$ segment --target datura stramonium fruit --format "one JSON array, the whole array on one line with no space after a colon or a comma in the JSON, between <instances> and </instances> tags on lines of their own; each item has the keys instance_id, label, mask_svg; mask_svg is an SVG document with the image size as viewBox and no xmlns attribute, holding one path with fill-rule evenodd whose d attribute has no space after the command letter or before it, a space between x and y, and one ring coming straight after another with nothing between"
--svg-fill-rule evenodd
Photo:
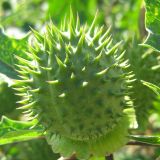
<instances>
[{"instance_id":1,"label":"datura stramonium fruit","mask_svg":"<svg viewBox=\"0 0 160 160\"><path fill-rule=\"evenodd\" d=\"M151 49L147 49L143 47L138 45L141 42L136 39L132 40L134 39L129 39L127 43L125 44L124 48L127 48L127 54L125 54L125 57L129 59L130 67L130 68L133 72L134 73L137 80L132 84L133 88L132 89L133 94L130 95L131 98L134 99L134 106L138 124L140 130L146 130L149 124L148 120L150 115L154 112L158 112L156 107L153 106L153 101L157 100L156 99L156 94L151 90L147 87L142 84L141 80L143 80L152 83L156 85L159 85L160 79L160 53L156 52Z\"/></svg>"},{"instance_id":2,"label":"datura stramonium fruit","mask_svg":"<svg viewBox=\"0 0 160 160\"><path fill-rule=\"evenodd\" d=\"M72 13L70 13L69 20L64 22L59 30L51 21L46 27L46 31L42 34L37 33L39 32L33 30L34 38L31 45L29 44L27 55L28 55L28 59L17 57L19 61L19 73L22 80L16 80L16 89L22 98L20 102L22 105L21 109L26 109L28 114L33 118L37 118L46 130L48 143L52 146L54 152L58 152L65 157L71 156L74 152L79 159L86 159L91 155L99 156L111 153L126 144L127 140L129 121L125 109L133 107L129 97L129 91L132 76L132 73L125 72L129 65L123 58L124 52L119 53L118 49L119 43L113 45L108 29L105 33L104 28L96 26L96 17L90 27L86 25L80 26L78 15L75 22Z\"/></svg>"}]
</instances>

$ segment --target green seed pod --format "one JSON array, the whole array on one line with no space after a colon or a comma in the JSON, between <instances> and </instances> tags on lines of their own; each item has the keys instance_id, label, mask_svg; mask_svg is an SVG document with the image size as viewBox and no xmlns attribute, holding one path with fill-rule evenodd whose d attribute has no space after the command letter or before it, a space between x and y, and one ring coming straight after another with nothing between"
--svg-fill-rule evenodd
<instances>
[{"instance_id":1,"label":"green seed pod","mask_svg":"<svg viewBox=\"0 0 160 160\"><path fill-rule=\"evenodd\" d=\"M129 60L131 66L130 67L131 69L134 73L137 80L132 84L133 86L132 90L133 94L130 95L133 100L134 98L134 102L137 119L139 129L146 129L146 128L149 123L148 124L148 119L151 113L153 112L157 112L155 107L153 107L153 102L156 98L156 97L155 93L142 84L141 81L142 80L153 83L154 84L159 85L160 79L160 58L159 53L153 52L153 50L151 49L147 49L141 46L137 46L140 42L139 41L135 39L133 43L130 38L127 44L126 42L127 47L125 45L124 48L127 48L128 46L127 54L125 55Z\"/></svg>"},{"instance_id":2,"label":"green seed pod","mask_svg":"<svg viewBox=\"0 0 160 160\"><path fill-rule=\"evenodd\" d=\"M29 46L29 51L25 53L28 55L28 60L18 57L17 58L21 64L19 67L19 72L22 79L16 81L17 88L16 89L22 97L22 101L20 101L22 108L30 111L29 114L31 118L37 118L41 124L46 128L48 142L52 147L55 152L59 152L64 156L71 156L74 152L78 158L85 159L91 155L102 155L115 151L127 142L127 132L129 124L127 115L124 113L124 109L132 107L132 103L128 97L132 74L125 71L128 67L127 61L124 61L123 56L125 52L121 53L117 50L120 43L113 45L108 29L104 34L104 28L95 26L95 18L90 27L80 25L78 16L76 24L74 20L71 12L69 21L65 21L59 30L52 22L48 26L47 24L45 33L42 35L35 31L33 31L35 38L32 45Z\"/></svg>"}]
</instances>

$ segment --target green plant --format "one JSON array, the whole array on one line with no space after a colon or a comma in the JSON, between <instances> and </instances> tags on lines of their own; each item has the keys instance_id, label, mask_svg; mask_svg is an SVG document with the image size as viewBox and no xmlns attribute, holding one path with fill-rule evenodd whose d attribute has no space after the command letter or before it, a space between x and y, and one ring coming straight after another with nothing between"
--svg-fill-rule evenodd
<instances>
[{"instance_id":1,"label":"green plant","mask_svg":"<svg viewBox=\"0 0 160 160\"><path fill-rule=\"evenodd\" d=\"M125 111L125 109L132 107L132 103L128 97L131 79L134 76L130 73L125 71L128 66L127 61L124 61L123 56L124 53L117 53L119 43L112 46L108 31L103 34L103 27L99 28L95 27L96 19L94 19L92 24L89 28L85 25L80 27L78 16L76 25L71 12L70 15L70 19L63 24L60 30L51 23L46 27L46 31L42 36L35 31L33 31L35 38L35 40L27 53L29 59L28 61L20 57L16 57L19 61L19 73L23 80L16 80L15 85L19 95L22 95L22 101L19 101L22 105L21 109L29 110L30 118L35 118L35 116L44 127L47 133L48 142L52 147L54 152L59 152L66 157L70 156L75 152L78 158L83 158L85 159L91 155L101 156L107 153L111 153L116 150L127 142L126 136L129 123ZM115 140L116 136L119 138Z\"/></svg>"},{"instance_id":2,"label":"green plant","mask_svg":"<svg viewBox=\"0 0 160 160\"><path fill-rule=\"evenodd\" d=\"M135 107L136 114L139 127L139 129L144 130L148 127L149 123L148 122L149 117L154 109L153 105L153 101L156 99L156 95L154 93L141 83L141 80L148 81L158 85L160 81L160 76L159 63L160 65L159 57L159 53L156 52L151 49L147 49L143 47L138 45L141 42L135 42L138 40L134 39L133 41L128 40L128 43L125 44L123 48L126 48L126 44L130 46L126 52L125 57L129 59L130 67L130 68L133 72L135 74L136 80L132 85L133 85L132 89L131 90L132 92L131 97L133 100Z\"/></svg>"},{"instance_id":3,"label":"green plant","mask_svg":"<svg viewBox=\"0 0 160 160\"><path fill-rule=\"evenodd\" d=\"M72 11L78 10L81 13L79 18L77 14L76 21L71 9L69 15L61 10L68 12L69 7L74 1L60 2L56 1L54 4L50 1L31 0L27 2L23 2L23 8L20 4L16 3L17 8L12 7L7 1L2 2L3 11L0 11L0 15L2 15L2 28L6 28L11 25L13 21L25 12L26 8L32 8L33 9L27 12L31 14L36 13L31 21L30 17L23 16L22 22L15 24L25 31L24 25L31 22L33 27L38 28L21 39L16 39L7 35L7 31L1 31L0 34L0 72L2 76L0 86L0 103L1 114L14 118L12 110L16 107L23 110L23 114L15 116L16 120L11 120L3 115L0 124L0 145L9 144L15 142L26 141L38 138L42 139L46 138L48 145L44 142L45 151L40 151L41 144L32 142L30 143L26 142L27 147L25 151L18 155L24 146L20 143L14 147L10 145L2 147L0 153L9 150L10 154L0 155L0 158L12 159L26 159L27 154L31 154L30 159L50 158L50 155L54 157L58 158L56 154L52 155L49 145L50 145L54 153L60 153L60 155L69 159L79 159L104 160L105 154L107 159L113 159L113 153L120 149L126 144L133 145L159 146L159 135L155 136L152 132L158 133L159 131L150 129L150 119L155 113L159 118L159 99L160 95L159 82L159 70L160 66L159 51L159 30L156 28L160 26L158 14L159 15L160 0L156 0L152 3L148 0L145 1L146 13L146 25L149 35L143 44L138 47L146 33L143 23L138 29L136 20L139 18L144 22L144 6L140 10L141 0L136 2L132 1L127 2L114 0L110 3L107 1L90 0L82 4L82 1L76 1ZM48 17L55 18L56 27L51 20L47 23L44 31L40 30L42 24L44 19L40 21L39 14L41 9L37 7L42 5L46 10L42 14L48 21ZM111 30L101 24L105 22L108 24L114 19L120 20L116 23L113 23L113 37L110 36ZM97 21L97 14L92 21L90 16L95 12L96 6L102 9ZM104 13L103 4L111 8L108 13ZM116 14L111 16L106 21L105 16L110 12ZM146 127L153 134L149 136L146 135ZM131 9L135 11L132 19L130 19ZM125 42L117 42L123 39L128 40ZM16 11L13 17L11 15L12 11ZM88 10L84 12L85 4ZM35 11L31 6L35 4ZM120 11L124 4L124 11ZM46 15L49 11L52 15ZM34 150L32 154L30 147ZM37 151L43 153L38 155ZM63 16L65 20L62 23ZM142 30L143 33L137 33ZM150 47L146 50L144 47ZM48 8L44 6L48 4Z\"/></svg>"}]
</instances>

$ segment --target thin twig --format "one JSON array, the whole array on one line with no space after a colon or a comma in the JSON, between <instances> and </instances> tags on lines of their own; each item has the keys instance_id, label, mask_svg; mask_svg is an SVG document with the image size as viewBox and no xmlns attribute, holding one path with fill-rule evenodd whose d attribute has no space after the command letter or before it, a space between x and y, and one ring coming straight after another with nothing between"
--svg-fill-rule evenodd
<instances>
[{"instance_id":1,"label":"thin twig","mask_svg":"<svg viewBox=\"0 0 160 160\"><path fill-rule=\"evenodd\" d=\"M126 144L127 145L137 145L141 146L154 147L160 147L160 144L152 144L141 142L135 141L131 141ZM45 136L38 136L40 137L36 137L29 140L44 139L45 139ZM27 139L26 141L28 141Z\"/></svg>"},{"instance_id":2,"label":"thin twig","mask_svg":"<svg viewBox=\"0 0 160 160\"><path fill-rule=\"evenodd\" d=\"M160 144L150 144L136 141L131 141L126 144L128 145L134 145L141 146L154 147L160 147Z\"/></svg>"}]
</instances>

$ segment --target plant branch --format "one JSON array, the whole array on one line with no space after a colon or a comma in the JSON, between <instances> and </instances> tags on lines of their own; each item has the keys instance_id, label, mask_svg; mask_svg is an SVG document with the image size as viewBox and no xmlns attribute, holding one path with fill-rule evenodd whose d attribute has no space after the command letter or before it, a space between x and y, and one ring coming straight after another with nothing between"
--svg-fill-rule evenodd
<instances>
[{"instance_id":1,"label":"plant branch","mask_svg":"<svg viewBox=\"0 0 160 160\"><path fill-rule=\"evenodd\" d=\"M160 147L160 144L150 144L136 141L131 141L126 144L127 145L137 145L142 146L155 147Z\"/></svg>"},{"instance_id":2,"label":"plant branch","mask_svg":"<svg viewBox=\"0 0 160 160\"><path fill-rule=\"evenodd\" d=\"M135 141L131 141L126 144L127 145L133 145L146 146L150 147L155 146L156 147L160 147L160 144L151 144L143 142ZM40 137L36 137L30 140L39 139L45 139L45 136L38 136Z\"/></svg>"},{"instance_id":3,"label":"plant branch","mask_svg":"<svg viewBox=\"0 0 160 160\"><path fill-rule=\"evenodd\" d=\"M141 146L154 147L160 147L160 144L151 144L137 141L131 141L126 144L127 145L137 145ZM40 137L36 137L30 140L39 139L45 139L45 136L38 136Z\"/></svg>"}]
</instances>

